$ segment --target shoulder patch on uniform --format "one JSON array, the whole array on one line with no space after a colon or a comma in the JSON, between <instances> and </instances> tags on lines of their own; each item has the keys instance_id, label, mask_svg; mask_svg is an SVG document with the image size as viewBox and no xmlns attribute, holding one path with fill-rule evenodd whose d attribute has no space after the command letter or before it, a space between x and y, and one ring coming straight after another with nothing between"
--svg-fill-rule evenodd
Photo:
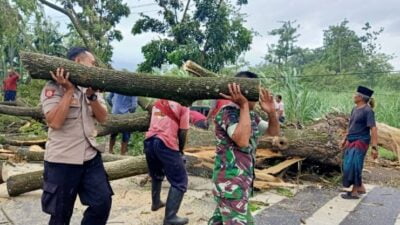
<instances>
[{"instance_id":1,"label":"shoulder patch on uniform","mask_svg":"<svg viewBox=\"0 0 400 225\"><path fill-rule=\"evenodd\" d=\"M45 91L45 96L48 98L50 98L54 96L55 95L55 91L57 91L53 88L46 88Z\"/></svg>"}]
</instances>

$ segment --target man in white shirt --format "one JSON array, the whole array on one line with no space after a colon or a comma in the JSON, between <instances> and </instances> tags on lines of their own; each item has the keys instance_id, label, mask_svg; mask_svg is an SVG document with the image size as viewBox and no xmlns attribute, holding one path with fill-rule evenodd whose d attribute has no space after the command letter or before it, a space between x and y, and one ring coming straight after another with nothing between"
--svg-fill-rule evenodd
<instances>
[{"instance_id":1,"label":"man in white shirt","mask_svg":"<svg viewBox=\"0 0 400 225\"><path fill-rule=\"evenodd\" d=\"M285 121L285 115L284 104L282 100L282 96L281 95L277 95L275 98L275 105L277 116L278 118L280 123L284 123Z\"/></svg>"}]
</instances>

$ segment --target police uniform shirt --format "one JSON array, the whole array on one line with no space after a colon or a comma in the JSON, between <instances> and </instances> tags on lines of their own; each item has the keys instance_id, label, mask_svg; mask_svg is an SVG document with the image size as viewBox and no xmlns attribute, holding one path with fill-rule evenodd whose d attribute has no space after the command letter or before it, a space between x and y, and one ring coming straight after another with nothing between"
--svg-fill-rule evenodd
<instances>
[{"instance_id":1,"label":"police uniform shirt","mask_svg":"<svg viewBox=\"0 0 400 225\"><path fill-rule=\"evenodd\" d=\"M46 144L46 148L44 160L50 162L58 163L75 164L80 165L84 162L94 158L98 151L103 152L96 143L95 137L97 136L97 132L95 126L97 122L95 118L89 101L86 96L86 92L87 88L79 87L79 86L75 88L69 110L65 121L60 129L55 129L49 128L48 133L48 140ZM57 84L53 81L49 81L43 89L40 97L43 113L46 114L57 106L64 94L64 90L62 86ZM98 101L106 108L105 102L101 94L98 94Z\"/></svg>"}]
</instances>

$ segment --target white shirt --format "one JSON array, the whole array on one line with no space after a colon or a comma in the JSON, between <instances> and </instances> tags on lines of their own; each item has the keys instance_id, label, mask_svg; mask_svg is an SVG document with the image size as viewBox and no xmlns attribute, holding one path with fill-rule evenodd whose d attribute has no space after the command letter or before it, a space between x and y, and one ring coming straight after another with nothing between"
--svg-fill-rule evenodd
<instances>
[{"instance_id":1,"label":"white shirt","mask_svg":"<svg viewBox=\"0 0 400 225\"><path fill-rule=\"evenodd\" d=\"M284 103L282 101L278 103L278 102L275 101L275 108L277 112L280 111L282 111L282 116L285 116Z\"/></svg>"}]
</instances>

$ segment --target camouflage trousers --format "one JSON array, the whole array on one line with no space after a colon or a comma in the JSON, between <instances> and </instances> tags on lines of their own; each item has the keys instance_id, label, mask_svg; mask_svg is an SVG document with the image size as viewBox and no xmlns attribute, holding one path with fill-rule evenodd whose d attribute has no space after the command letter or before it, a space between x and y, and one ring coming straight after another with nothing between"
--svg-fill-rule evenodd
<instances>
[{"instance_id":1,"label":"camouflage trousers","mask_svg":"<svg viewBox=\"0 0 400 225\"><path fill-rule=\"evenodd\" d=\"M217 202L217 206L211 219L209 220L208 225L254 225L254 221L249 208L247 199L229 199L217 197L214 197L216 202Z\"/></svg>"}]
</instances>

